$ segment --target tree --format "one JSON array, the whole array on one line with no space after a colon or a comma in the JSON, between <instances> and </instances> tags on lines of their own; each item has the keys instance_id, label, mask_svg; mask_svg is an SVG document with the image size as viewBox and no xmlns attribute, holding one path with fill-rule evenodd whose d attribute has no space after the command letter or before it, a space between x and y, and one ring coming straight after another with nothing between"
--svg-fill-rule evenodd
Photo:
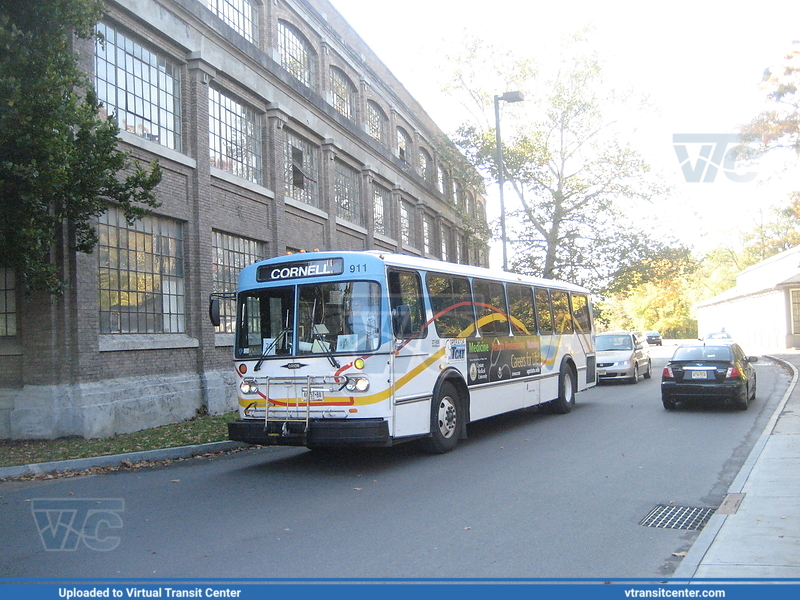
<instances>
[{"instance_id":1,"label":"tree","mask_svg":"<svg viewBox=\"0 0 800 600\"><path fill-rule=\"evenodd\" d=\"M114 118L104 118L97 97L72 48L73 36L88 40L95 36L94 27L102 13L102 0L4 0L0 9L0 244L0 266L12 269L20 283L30 289L60 294L64 286L52 255L53 247L63 235L75 251L91 252L98 241L92 219L102 214L110 203L119 204L130 224L158 204L153 191L162 178L157 162L146 169L118 148L118 127Z\"/></svg>"},{"instance_id":2,"label":"tree","mask_svg":"<svg viewBox=\"0 0 800 600\"><path fill-rule=\"evenodd\" d=\"M767 108L753 120L741 128L741 137L743 142L757 143L762 152L781 150L794 153L795 159L800 156L800 42L794 42L790 50L784 56L780 63L766 70L760 88L766 94ZM789 205L783 211L787 223L792 223L796 229L800 224L800 192L790 193Z\"/></svg>"},{"instance_id":3,"label":"tree","mask_svg":"<svg viewBox=\"0 0 800 600\"><path fill-rule=\"evenodd\" d=\"M693 302L689 291L699 265L687 248L674 248L662 246L646 253L636 262L624 265L611 278L612 283L603 290L604 299L597 305L602 324L611 329L658 330L668 337L695 337L697 328L696 321L692 315Z\"/></svg>"},{"instance_id":4,"label":"tree","mask_svg":"<svg viewBox=\"0 0 800 600\"><path fill-rule=\"evenodd\" d=\"M544 277L568 279L598 290L609 284L614 273L626 264L634 264L654 246L645 234L631 223L630 214L634 207L666 191L651 175L641 155L619 139L616 120L608 116L621 100L605 90L600 63L592 53L584 52L568 56L554 76L546 77L533 68L531 59L504 56L502 73L495 73L495 80L525 91L525 108L513 108L515 119L508 119L515 132L505 138L510 141L504 147L505 178L513 187L522 205L520 210L510 212L509 237L518 254L511 267L515 270ZM448 89L467 98L485 112L490 108L492 96L483 90L477 73L464 65L472 65L483 51L497 57L500 53L473 41L453 68ZM496 181L495 134L493 127L473 123L462 126L454 136L454 140L473 164ZM584 40L579 36L573 43L580 48Z\"/></svg>"},{"instance_id":5,"label":"tree","mask_svg":"<svg viewBox=\"0 0 800 600\"><path fill-rule=\"evenodd\" d=\"M779 64L766 70L760 88L766 95L768 107L750 123L742 127L742 141L759 142L763 150L772 150L787 147L800 156L800 42L794 42L792 47Z\"/></svg>"}]
</instances>

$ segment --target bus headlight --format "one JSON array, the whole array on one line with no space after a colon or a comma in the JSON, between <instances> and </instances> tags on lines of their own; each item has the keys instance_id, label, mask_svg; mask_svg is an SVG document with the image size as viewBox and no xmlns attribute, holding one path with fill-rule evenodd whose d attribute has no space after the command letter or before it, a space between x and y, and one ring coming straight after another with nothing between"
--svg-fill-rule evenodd
<instances>
[{"instance_id":1,"label":"bus headlight","mask_svg":"<svg viewBox=\"0 0 800 600\"><path fill-rule=\"evenodd\" d=\"M258 393L259 390L257 381L255 379L247 378L248 379L243 379L240 385L240 391L245 395Z\"/></svg>"},{"instance_id":2,"label":"bus headlight","mask_svg":"<svg viewBox=\"0 0 800 600\"><path fill-rule=\"evenodd\" d=\"M348 377L345 387L348 391L353 392L366 392L369 388L369 380L365 377Z\"/></svg>"}]
</instances>

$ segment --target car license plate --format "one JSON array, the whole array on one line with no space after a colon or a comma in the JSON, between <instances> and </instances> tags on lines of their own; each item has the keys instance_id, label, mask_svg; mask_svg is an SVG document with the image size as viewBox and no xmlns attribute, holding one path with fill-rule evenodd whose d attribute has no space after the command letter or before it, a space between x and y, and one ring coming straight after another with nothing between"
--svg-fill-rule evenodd
<instances>
[{"instance_id":1,"label":"car license plate","mask_svg":"<svg viewBox=\"0 0 800 600\"><path fill-rule=\"evenodd\" d=\"M691 374L691 379L707 379L707 371L692 371Z\"/></svg>"}]
</instances>

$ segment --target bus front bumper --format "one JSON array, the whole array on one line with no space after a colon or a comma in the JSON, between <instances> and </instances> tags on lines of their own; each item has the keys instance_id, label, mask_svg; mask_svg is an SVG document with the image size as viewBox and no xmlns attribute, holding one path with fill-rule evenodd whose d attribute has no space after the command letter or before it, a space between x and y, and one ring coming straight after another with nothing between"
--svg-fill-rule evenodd
<instances>
[{"instance_id":1,"label":"bus front bumper","mask_svg":"<svg viewBox=\"0 0 800 600\"><path fill-rule=\"evenodd\" d=\"M279 421L270 421L266 430L264 420L239 420L228 423L228 435L230 440L243 442L256 445L281 445L314 447L337 446L385 447L392 446L392 441L389 434L388 421L381 419L342 419L338 420L328 419L310 419L307 430L305 422Z\"/></svg>"}]
</instances>

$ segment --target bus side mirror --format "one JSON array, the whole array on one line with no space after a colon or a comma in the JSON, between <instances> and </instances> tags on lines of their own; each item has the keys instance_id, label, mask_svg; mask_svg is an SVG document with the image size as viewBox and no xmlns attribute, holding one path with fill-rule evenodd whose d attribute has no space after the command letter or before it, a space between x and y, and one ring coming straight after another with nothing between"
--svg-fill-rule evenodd
<instances>
[{"instance_id":1,"label":"bus side mirror","mask_svg":"<svg viewBox=\"0 0 800 600\"><path fill-rule=\"evenodd\" d=\"M396 337L401 338L407 338L413 336L411 321L410 307L407 305L398 305L395 309L393 315L393 325Z\"/></svg>"},{"instance_id":2,"label":"bus side mirror","mask_svg":"<svg viewBox=\"0 0 800 600\"><path fill-rule=\"evenodd\" d=\"M209 317L211 322L214 327L218 327L221 323L220 310L220 305L219 298L211 297L209 305Z\"/></svg>"}]
</instances>

